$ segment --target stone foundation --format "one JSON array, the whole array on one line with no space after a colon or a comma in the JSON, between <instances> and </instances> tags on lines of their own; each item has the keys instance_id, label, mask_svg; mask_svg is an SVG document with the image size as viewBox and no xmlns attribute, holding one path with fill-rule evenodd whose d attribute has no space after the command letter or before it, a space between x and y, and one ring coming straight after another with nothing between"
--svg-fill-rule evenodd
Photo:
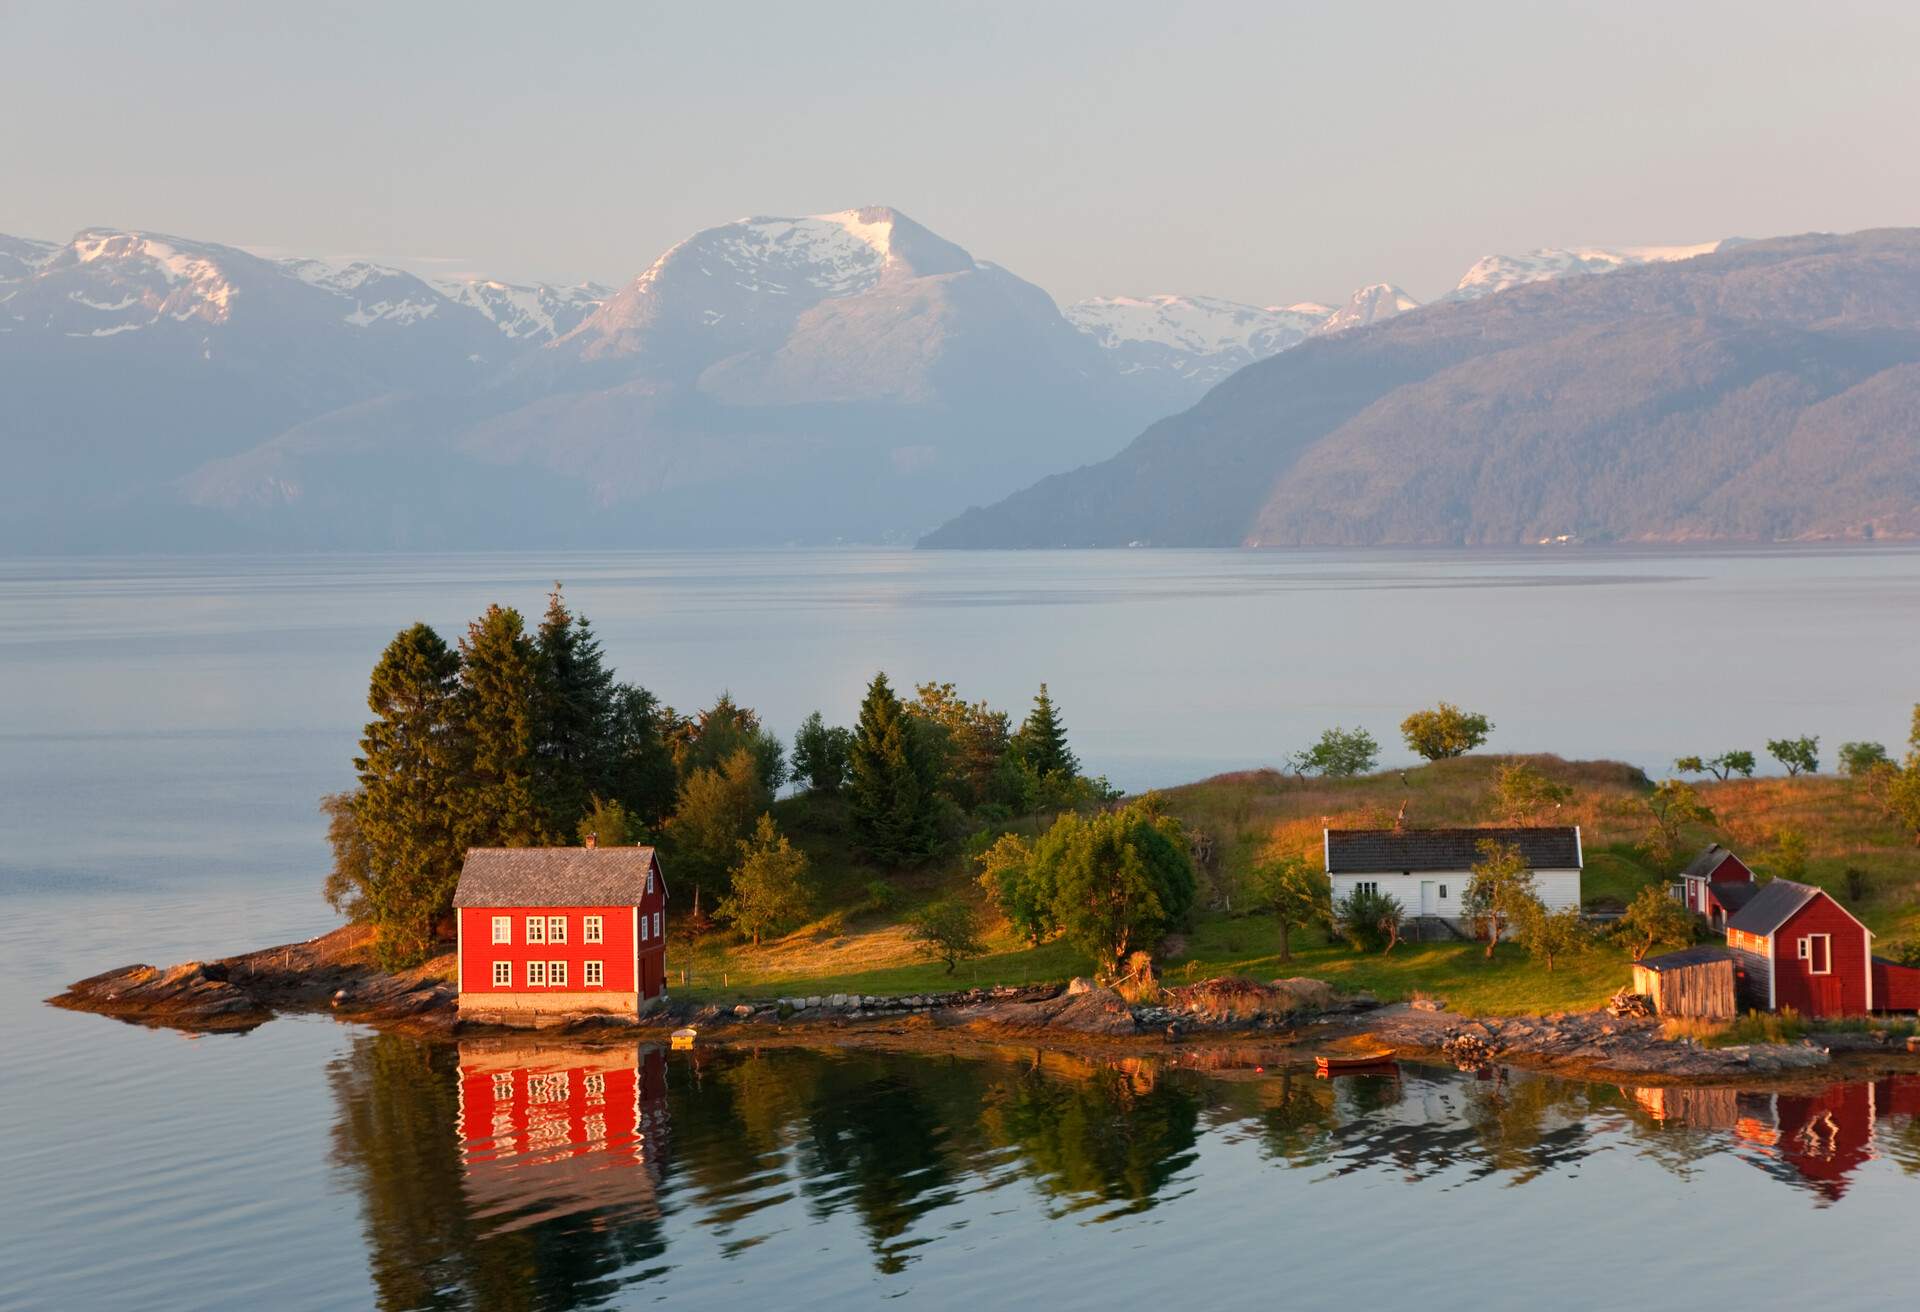
<instances>
[{"instance_id":1,"label":"stone foundation","mask_svg":"<svg viewBox=\"0 0 1920 1312\"><path fill-rule=\"evenodd\" d=\"M583 992L545 990L538 992L510 993L491 993L462 996L457 1010L462 1022L534 1028L563 1024L586 1018L602 1017L632 1020L660 1003L662 999L650 999L643 1005L638 993Z\"/></svg>"}]
</instances>

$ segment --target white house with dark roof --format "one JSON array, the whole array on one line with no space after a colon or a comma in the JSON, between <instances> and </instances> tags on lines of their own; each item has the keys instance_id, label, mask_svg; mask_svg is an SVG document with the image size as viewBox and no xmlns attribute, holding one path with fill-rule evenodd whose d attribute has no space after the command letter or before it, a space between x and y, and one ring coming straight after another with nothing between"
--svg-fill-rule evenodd
<instances>
[{"instance_id":1,"label":"white house with dark roof","mask_svg":"<svg viewBox=\"0 0 1920 1312\"><path fill-rule=\"evenodd\" d=\"M1542 827L1407 829L1323 829L1324 864L1336 901L1368 886L1397 898L1406 916L1437 918L1468 929L1464 900L1473 867L1485 858L1479 844L1489 840L1515 845L1531 869L1537 894L1550 911L1581 906L1582 841L1578 826Z\"/></svg>"}]
</instances>

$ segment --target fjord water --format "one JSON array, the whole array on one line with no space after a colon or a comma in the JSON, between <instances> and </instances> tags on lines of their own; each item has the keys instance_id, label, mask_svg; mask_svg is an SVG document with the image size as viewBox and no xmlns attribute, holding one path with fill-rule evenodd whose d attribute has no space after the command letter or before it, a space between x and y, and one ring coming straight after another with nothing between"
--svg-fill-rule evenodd
<instances>
[{"instance_id":1,"label":"fjord water","mask_svg":"<svg viewBox=\"0 0 1920 1312\"><path fill-rule=\"evenodd\" d=\"M1007 1052L968 1056L815 1052L583 1055L547 1045L503 1052L420 1043L314 1018L280 1019L246 1036L191 1039L40 1006L70 979L131 960L168 962L309 936L334 923L316 894L326 857L315 797L347 783L367 669L393 630L422 617L451 635L489 600L537 611L553 578L595 622L616 667L688 710L727 687L785 733L815 706L844 722L873 668L1017 707L1047 679L1089 767L1133 788L1276 761L1329 723L1362 724L1387 743L1405 710L1444 696L1490 713L1499 749L1620 757L1642 765L1796 733L1900 742L1913 701L1920 552L1882 547L1738 551L917 553L837 552L0 562L0 1115L11 1132L0 1194L0 1308L495 1307L818 1305L896 1297L1084 1306L1198 1295L1223 1306L1417 1296L1432 1306L1620 1303L1700 1287L1762 1307L1793 1302L1810 1253L1827 1295L1858 1306L1887 1302L1920 1193L1914 1086L1901 1080L1694 1097L1521 1077L1486 1083L1437 1072L1343 1082ZM1785 1243L1727 1247L1741 1233L1793 1236Z\"/></svg>"}]
</instances>

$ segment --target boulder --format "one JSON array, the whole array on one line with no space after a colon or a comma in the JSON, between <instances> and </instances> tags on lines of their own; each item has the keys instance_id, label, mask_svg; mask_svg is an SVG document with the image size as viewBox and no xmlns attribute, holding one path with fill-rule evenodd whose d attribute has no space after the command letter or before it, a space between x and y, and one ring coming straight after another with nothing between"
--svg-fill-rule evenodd
<instances>
[{"instance_id":1,"label":"boulder","mask_svg":"<svg viewBox=\"0 0 1920 1312\"><path fill-rule=\"evenodd\" d=\"M1066 986L1065 993L1070 996L1077 995L1090 991L1096 987L1093 981L1086 977L1073 977Z\"/></svg>"}]
</instances>

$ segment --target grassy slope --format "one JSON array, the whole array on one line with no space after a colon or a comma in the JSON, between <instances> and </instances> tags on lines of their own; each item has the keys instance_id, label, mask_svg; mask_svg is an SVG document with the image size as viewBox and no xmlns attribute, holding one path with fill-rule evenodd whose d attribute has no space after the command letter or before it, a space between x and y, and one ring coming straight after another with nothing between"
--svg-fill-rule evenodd
<instances>
[{"instance_id":1,"label":"grassy slope","mask_svg":"<svg viewBox=\"0 0 1920 1312\"><path fill-rule=\"evenodd\" d=\"M1161 971L1170 982L1221 974L1309 974L1391 999L1422 991L1443 997L1460 1010L1491 1015L1593 1006L1628 979L1625 955L1608 945L1548 972L1508 944L1488 963L1474 944L1406 944L1387 957L1363 956L1310 939L1282 964L1270 919L1230 912L1239 878L1268 845L1318 854L1321 825L1389 824L1404 799L1410 825L1495 824L1487 799L1498 757L1471 757L1414 769L1347 781L1303 781L1268 771L1226 775L1163 792L1166 808L1212 842L1192 930L1168 946ZM845 852L843 819L836 809L802 798L781 802L779 820L813 860L827 914L805 928L756 948L715 933L690 946L674 943L674 992L693 997L843 992L908 993L981 984L1037 982L1087 972L1090 964L1062 942L1027 948L996 926L990 955L962 965L953 976L915 957L898 921L911 906L954 893L976 896L966 861L955 855L892 885L894 893L886 906L868 890L884 873L858 864ZM1798 829L1810 839L1809 881L1828 887L1884 939L1920 936L1920 852L1883 821L1840 779L1818 777L1708 783L1701 788L1719 823L1690 834L1700 845L1716 837L1768 874L1774 839L1783 827ZM1583 889L1588 902L1623 902L1660 875L1642 848L1648 828L1639 802L1647 784L1625 765L1536 757L1532 763L1577 790L1555 822L1581 824L1588 863ZM1843 872L1851 865L1867 872L1870 891L1859 903L1846 898Z\"/></svg>"}]
</instances>

